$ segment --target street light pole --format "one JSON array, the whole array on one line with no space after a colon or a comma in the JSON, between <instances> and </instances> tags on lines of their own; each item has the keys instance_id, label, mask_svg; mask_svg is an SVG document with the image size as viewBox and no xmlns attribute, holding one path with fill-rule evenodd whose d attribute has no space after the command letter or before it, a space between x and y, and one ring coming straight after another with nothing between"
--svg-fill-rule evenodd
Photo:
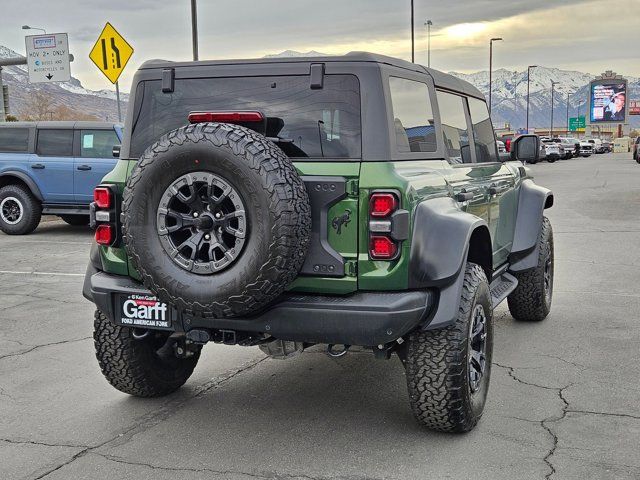
<instances>
[{"instance_id":1,"label":"street light pole","mask_svg":"<svg viewBox=\"0 0 640 480\"><path fill-rule=\"evenodd\" d=\"M494 41L502 41L503 39L499 37L495 37L497 38L492 38L491 37L490 42L489 75L489 113L491 116L492 106L492 46Z\"/></svg>"},{"instance_id":2,"label":"street light pole","mask_svg":"<svg viewBox=\"0 0 640 480\"><path fill-rule=\"evenodd\" d=\"M427 25L428 39L428 66L430 69L430 60L431 56L430 52L431 48L431 27L433 24L431 20L427 20L425 23L426 27Z\"/></svg>"},{"instance_id":3,"label":"street light pole","mask_svg":"<svg viewBox=\"0 0 640 480\"><path fill-rule=\"evenodd\" d=\"M551 84L551 122L549 138L553 138L553 124L554 104L554 86L560 82L552 81Z\"/></svg>"},{"instance_id":4,"label":"street light pole","mask_svg":"<svg viewBox=\"0 0 640 480\"><path fill-rule=\"evenodd\" d=\"M414 0L411 0L411 51L412 51L411 55L411 59L412 63L415 63L415 46L414 25Z\"/></svg>"},{"instance_id":5,"label":"street light pole","mask_svg":"<svg viewBox=\"0 0 640 480\"><path fill-rule=\"evenodd\" d=\"M567 93L567 105L566 114L567 130L567 134L568 136L569 128L569 102L571 93L574 93L569 91Z\"/></svg>"},{"instance_id":6,"label":"street light pole","mask_svg":"<svg viewBox=\"0 0 640 480\"><path fill-rule=\"evenodd\" d=\"M196 0L191 0L191 13L192 35L193 59L195 61L199 60L198 47L198 40L197 17L197 9Z\"/></svg>"},{"instance_id":7,"label":"street light pole","mask_svg":"<svg viewBox=\"0 0 640 480\"><path fill-rule=\"evenodd\" d=\"M529 132L529 115L530 93L530 79L531 69L537 67L537 65L529 65L527 71L527 92L526 113L526 127L527 135Z\"/></svg>"},{"instance_id":8,"label":"street light pole","mask_svg":"<svg viewBox=\"0 0 640 480\"><path fill-rule=\"evenodd\" d=\"M21 28L24 30L39 30L46 34L46 30L41 28L28 26L29 25L23 25Z\"/></svg>"}]
</instances>

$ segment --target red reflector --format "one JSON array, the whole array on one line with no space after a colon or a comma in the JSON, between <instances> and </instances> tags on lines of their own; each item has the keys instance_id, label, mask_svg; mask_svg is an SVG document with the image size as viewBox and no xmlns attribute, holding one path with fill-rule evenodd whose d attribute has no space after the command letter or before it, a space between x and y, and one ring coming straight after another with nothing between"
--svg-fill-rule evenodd
<instances>
[{"instance_id":1,"label":"red reflector","mask_svg":"<svg viewBox=\"0 0 640 480\"><path fill-rule=\"evenodd\" d=\"M104 224L100 224L97 228L95 232L95 239L98 244L103 245L110 245L113 241L113 234L114 230L112 225Z\"/></svg>"},{"instance_id":2,"label":"red reflector","mask_svg":"<svg viewBox=\"0 0 640 480\"><path fill-rule=\"evenodd\" d=\"M187 116L190 123L216 122L223 123L236 123L257 122L261 122L265 119L261 112L254 111L234 112L227 111L225 112L192 112Z\"/></svg>"},{"instance_id":3,"label":"red reflector","mask_svg":"<svg viewBox=\"0 0 640 480\"><path fill-rule=\"evenodd\" d=\"M98 208L111 208L112 194L109 188L103 187L96 187L94 190L94 200Z\"/></svg>"},{"instance_id":4,"label":"red reflector","mask_svg":"<svg viewBox=\"0 0 640 480\"><path fill-rule=\"evenodd\" d=\"M388 260L394 258L397 252L397 246L392 240L385 236L372 236L370 239L370 254L371 258L375 259L379 259Z\"/></svg>"},{"instance_id":5,"label":"red reflector","mask_svg":"<svg viewBox=\"0 0 640 480\"><path fill-rule=\"evenodd\" d=\"M395 211L397 207L397 201L396 196L390 193L373 193L370 198L370 215L374 217L385 217Z\"/></svg>"}]
</instances>

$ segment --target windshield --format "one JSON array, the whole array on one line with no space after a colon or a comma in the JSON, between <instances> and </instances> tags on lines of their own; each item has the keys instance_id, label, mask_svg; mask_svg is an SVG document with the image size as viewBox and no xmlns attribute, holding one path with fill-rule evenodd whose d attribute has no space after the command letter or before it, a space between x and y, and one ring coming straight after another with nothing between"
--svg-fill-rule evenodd
<instances>
[{"instance_id":1,"label":"windshield","mask_svg":"<svg viewBox=\"0 0 640 480\"><path fill-rule=\"evenodd\" d=\"M310 157L350 159L361 158L360 94L358 78L352 75L325 75L323 89L310 89L309 76L286 76L176 79L174 91L170 93L163 93L160 80L144 81L143 99L133 127L130 154L132 158L139 157L147 147L156 141L163 135L188 123L188 114L193 111L261 111L268 119L266 137L280 137L279 147L291 158L305 158Z\"/></svg>"}]
</instances>

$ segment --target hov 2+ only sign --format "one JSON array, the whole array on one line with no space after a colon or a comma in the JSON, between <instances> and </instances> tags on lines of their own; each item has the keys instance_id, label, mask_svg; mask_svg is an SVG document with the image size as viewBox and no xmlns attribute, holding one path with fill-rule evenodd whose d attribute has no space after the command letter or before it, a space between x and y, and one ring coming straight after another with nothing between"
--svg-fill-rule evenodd
<instances>
[{"instance_id":1,"label":"hov 2+ only sign","mask_svg":"<svg viewBox=\"0 0 640 480\"><path fill-rule=\"evenodd\" d=\"M103 73L111 82L115 84L132 55L134 51L130 44L120 35L110 23L107 22L90 53L89 56L92 61Z\"/></svg>"},{"instance_id":2,"label":"hov 2+ only sign","mask_svg":"<svg viewBox=\"0 0 640 480\"><path fill-rule=\"evenodd\" d=\"M70 67L70 60L68 44L68 37L66 33L60 33L56 34L48 34L29 36L25 36L27 64L30 83L39 83L62 82L71 80Z\"/></svg>"}]
</instances>

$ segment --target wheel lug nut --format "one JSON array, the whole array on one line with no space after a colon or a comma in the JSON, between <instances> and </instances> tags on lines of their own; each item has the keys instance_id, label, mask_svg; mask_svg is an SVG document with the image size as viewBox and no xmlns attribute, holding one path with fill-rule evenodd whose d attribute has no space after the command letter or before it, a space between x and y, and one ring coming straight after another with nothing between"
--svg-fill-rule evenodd
<instances>
[{"instance_id":1,"label":"wheel lug nut","mask_svg":"<svg viewBox=\"0 0 640 480\"><path fill-rule=\"evenodd\" d=\"M209 234L207 234L204 236L205 240L210 240L210 238L211 238Z\"/></svg>"},{"instance_id":2,"label":"wheel lug nut","mask_svg":"<svg viewBox=\"0 0 640 480\"><path fill-rule=\"evenodd\" d=\"M194 212L193 214L194 215L192 216L197 218L199 215L199 213L198 212Z\"/></svg>"},{"instance_id":3,"label":"wheel lug nut","mask_svg":"<svg viewBox=\"0 0 640 480\"><path fill-rule=\"evenodd\" d=\"M221 218L221 214L220 212L216 212L215 214L215 218L217 219Z\"/></svg>"}]
</instances>

